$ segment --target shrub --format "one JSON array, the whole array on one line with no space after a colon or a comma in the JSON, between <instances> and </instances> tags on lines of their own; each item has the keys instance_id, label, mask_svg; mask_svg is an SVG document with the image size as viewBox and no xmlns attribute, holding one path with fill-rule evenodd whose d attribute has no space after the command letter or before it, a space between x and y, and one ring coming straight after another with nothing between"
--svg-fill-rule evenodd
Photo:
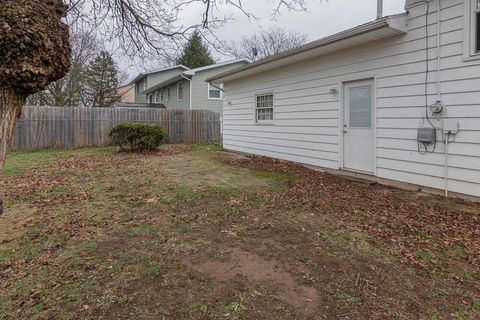
<instances>
[{"instance_id":1,"label":"shrub","mask_svg":"<svg viewBox=\"0 0 480 320\"><path fill-rule=\"evenodd\" d=\"M119 146L122 151L137 151L156 150L160 145L164 137L164 132L161 126L132 123L123 123L113 127L109 134L114 144Z\"/></svg>"}]
</instances>

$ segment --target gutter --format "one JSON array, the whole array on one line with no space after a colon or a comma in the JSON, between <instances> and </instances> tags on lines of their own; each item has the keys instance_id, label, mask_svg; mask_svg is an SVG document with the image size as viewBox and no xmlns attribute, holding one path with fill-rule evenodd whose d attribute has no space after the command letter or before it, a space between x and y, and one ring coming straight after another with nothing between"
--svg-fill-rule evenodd
<instances>
[{"instance_id":1,"label":"gutter","mask_svg":"<svg viewBox=\"0 0 480 320\"><path fill-rule=\"evenodd\" d=\"M242 67L211 77L206 81L210 82L236 74L257 67L279 60L302 53L333 43L344 40L386 27L391 27L391 18L399 17L406 14L399 14L401 15L389 16L375 20L348 30L314 41L302 46L273 55L273 56L262 59Z\"/></svg>"}]
</instances>

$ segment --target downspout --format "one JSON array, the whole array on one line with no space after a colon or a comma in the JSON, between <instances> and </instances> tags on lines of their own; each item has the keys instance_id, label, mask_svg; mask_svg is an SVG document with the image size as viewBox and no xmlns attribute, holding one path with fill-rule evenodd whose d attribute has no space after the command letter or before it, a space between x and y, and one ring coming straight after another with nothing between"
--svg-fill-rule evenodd
<instances>
[{"instance_id":1,"label":"downspout","mask_svg":"<svg viewBox=\"0 0 480 320\"><path fill-rule=\"evenodd\" d=\"M437 101L441 102L441 75L440 77L441 71L441 42L440 44L441 38L441 11L440 13L441 0L437 0L438 7L437 12Z\"/></svg>"},{"instance_id":2,"label":"downspout","mask_svg":"<svg viewBox=\"0 0 480 320\"><path fill-rule=\"evenodd\" d=\"M441 0L437 0L437 85L436 83L437 91L437 102L440 103L441 101ZM449 133L444 133L445 151L444 158L445 168L444 177L444 181L445 197L448 198L449 186L449 179L448 175L449 169L448 153ZM444 109L444 114L448 110ZM446 114L443 115L446 117Z\"/></svg>"},{"instance_id":3,"label":"downspout","mask_svg":"<svg viewBox=\"0 0 480 320\"><path fill-rule=\"evenodd\" d=\"M182 73L181 77L190 82L189 89L189 109L192 110L192 103L193 83L192 79L191 79L183 75Z\"/></svg>"}]
</instances>

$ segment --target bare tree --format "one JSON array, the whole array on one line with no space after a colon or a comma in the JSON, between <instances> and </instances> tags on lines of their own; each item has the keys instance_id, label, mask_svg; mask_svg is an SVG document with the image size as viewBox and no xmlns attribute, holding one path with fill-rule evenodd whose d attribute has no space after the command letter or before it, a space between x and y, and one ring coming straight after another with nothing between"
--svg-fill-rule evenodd
<instances>
[{"instance_id":1,"label":"bare tree","mask_svg":"<svg viewBox=\"0 0 480 320\"><path fill-rule=\"evenodd\" d=\"M251 60L261 59L287 50L295 48L306 43L307 39L307 35L299 32L287 30L286 28L276 27L254 33L253 35L244 37L238 43L234 43L230 46L229 50L232 55L237 58L247 58Z\"/></svg>"}]
</instances>

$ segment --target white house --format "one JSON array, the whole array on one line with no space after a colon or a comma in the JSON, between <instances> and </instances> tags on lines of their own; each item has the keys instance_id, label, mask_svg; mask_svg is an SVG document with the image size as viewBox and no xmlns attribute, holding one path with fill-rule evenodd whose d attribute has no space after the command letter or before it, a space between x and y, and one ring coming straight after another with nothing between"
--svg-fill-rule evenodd
<instances>
[{"instance_id":1,"label":"white house","mask_svg":"<svg viewBox=\"0 0 480 320\"><path fill-rule=\"evenodd\" d=\"M253 63L208 79L211 83L224 84L224 145L226 149L294 161L319 167L372 176L381 181L406 183L430 189L480 197L480 13L480 0L406 0L406 13L394 16L380 17L374 21Z\"/></svg>"}]
</instances>

